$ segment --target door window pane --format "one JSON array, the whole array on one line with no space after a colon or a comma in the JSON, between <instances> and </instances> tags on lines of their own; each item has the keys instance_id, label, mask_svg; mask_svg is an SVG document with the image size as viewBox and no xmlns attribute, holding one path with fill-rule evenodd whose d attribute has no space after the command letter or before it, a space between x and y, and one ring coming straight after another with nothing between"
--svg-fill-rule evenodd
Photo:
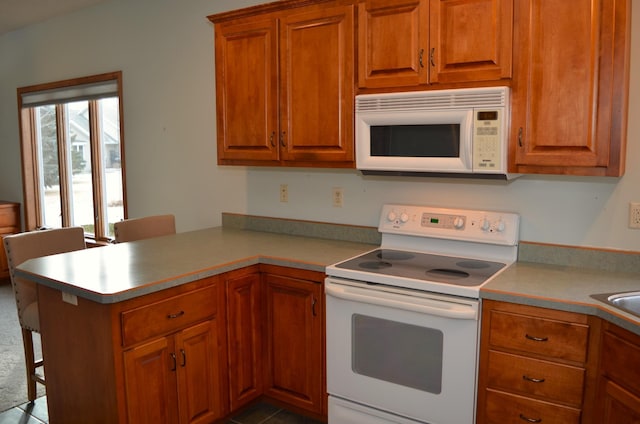
<instances>
[{"instance_id":1,"label":"door window pane","mask_svg":"<svg viewBox=\"0 0 640 424\"><path fill-rule=\"evenodd\" d=\"M118 97L101 99L98 103L100 130L100 146L103 165L102 170L103 174L102 179L104 183L104 200L106 214L105 221L108 225L106 227L107 236L114 237L113 223L124 219L124 211L121 156L120 127Z\"/></svg>"},{"instance_id":2,"label":"door window pane","mask_svg":"<svg viewBox=\"0 0 640 424\"><path fill-rule=\"evenodd\" d=\"M89 101L68 102L65 106L65 113L67 125L67 137L66 144L68 159L67 163L70 167L69 171L71 188L70 193L70 207L71 225L84 227L85 233L93 235L95 231L94 224L93 187L91 161L89 110Z\"/></svg>"},{"instance_id":3,"label":"door window pane","mask_svg":"<svg viewBox=\"0 0 640 424\"><path fill-rule=\"evenodd\" d=\"M60 186L60 177L58 155L57 127L56 120L56 110L54 105L48 105L35 108L35 118L36 148L38 159L38 174L40 182L40 201L42 220L42 227L62 227L61 195Z\"/></svg>"}]
</instances>

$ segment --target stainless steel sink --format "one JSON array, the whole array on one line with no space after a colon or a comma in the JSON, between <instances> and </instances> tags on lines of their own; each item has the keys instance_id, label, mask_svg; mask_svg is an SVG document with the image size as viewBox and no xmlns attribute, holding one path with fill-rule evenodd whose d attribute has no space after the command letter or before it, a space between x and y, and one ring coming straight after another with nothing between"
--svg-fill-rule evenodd
<instances>
[{"instance_id":1,"label":"stainless steel sink","mask_svg":"<svg viewBox=\"0 0 640 424\"><path fill-rule=\"evenodd\" d=\"M612 293L608 293L591 295L591 297L626 312L634 315L640 318L640 291L634 291L636 292Z\"/></svg>"}]
</instances>

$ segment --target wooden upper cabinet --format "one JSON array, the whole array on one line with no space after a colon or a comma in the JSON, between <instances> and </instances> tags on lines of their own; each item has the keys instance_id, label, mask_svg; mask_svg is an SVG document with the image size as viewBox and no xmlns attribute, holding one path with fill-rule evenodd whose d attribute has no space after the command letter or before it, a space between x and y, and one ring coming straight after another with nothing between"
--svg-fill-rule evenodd
<instances>
[{"instance_id":1,"label":"wooden upper cabinet","mask_svg":"<svg viewBox=\"0 0 640 424\"><path fill-rule=\"evenodd\" d=\"M410 86L428 83L428 72L425 54L428 54L428 0L369 0L359 3L358 48L358 83L360 87L374 88L379 87Z\"/></svg>"},{"instance_id":2,"label":"wooden upper cabinet","mask_svg":"<svg viewBox=\"0 0 640 424\"><path fill-rule=\"evenodd\" d=\"M509 79L512 73L513 0L430 0L430 50L429 55L430 75L429 82L436 83L458 82Z\"/></svg>"},{"instance_id":3,"label":"wooden upper cabinet","mask_svg":"<svg viewBox=\"0 0 640 424\"><path fill-rule=\"evenodd\" d=\"M354 167L353 117L354 99L354 18L354 5L342 2L321 2L317 5L278 10L268 9L269 13L258 13L252 8L251 15L220 21L221 17L216 15L209 17L215 24L218 149L218 164Z\"/></svg>"},{"instance_id":4,"label":"wooden upper cabinet","mask_svg":"<svg viewBox=\"0 0 640 424\"><path fill-rule=\"evenodd\" d=\"M515 4L516 29L514 39L514 77L512 95L512 117L509 172L612 176L619 176L624 173L629 64L630 0L576 0L571 2L551 0L517 0Z\"/></svg>"},{"instance_id":5,"label":"wooden upper cabinet","mask_svg":"<svg viewBox=\"0 0 640 424\"><path fill-rule=\"evenodd\" d=\"M497 80L511 77L513 11L512 0L367 0L359 3L358 49L358 83L360 88L375 88L413 86L438 83L452 83Z\"/></svg>"},{"instance_id":6,"label":"wooden upper cabinet","mask_svg":"<svg viewBox=\"0 0 640 424\"><path fill-rule=\"evenodd\" d=\"M279 159L276 137L278 130L277 61L277 23L275 19L257 19L252 21L239 23L234 22L217 25L215 30L217 129L218 161L250 159L266 161Z\"/></svg>"},{"instance_id":7,"label":"wooden upper cabinet","mask_svg":"<svg viewBox=\"0 0 640 424\"><path fill-rule=\"evenodd\" d=\"M307 163L328 162L334 165L341 162L350 167L354 159L353 124L354 96L354 6L344 6L313 8L306 12L294 10L281 19L280 46L280 138L282 160Z\"/></svg>"}]
</instances>

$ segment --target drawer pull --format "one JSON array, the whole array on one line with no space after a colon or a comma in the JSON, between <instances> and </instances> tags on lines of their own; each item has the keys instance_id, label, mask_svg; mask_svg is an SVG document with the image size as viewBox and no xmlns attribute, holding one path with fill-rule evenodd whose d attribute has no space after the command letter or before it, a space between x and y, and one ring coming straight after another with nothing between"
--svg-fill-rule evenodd
<instances>
[{"instance_id":1,"label":"drawer pull","mask_svg":"<svg viewBox=\"0 0 640 424\"><path fill-rule=\"evenodd\" d=\"M525 334L525 337L529 340L535 341L538 342L544 342L548 341L548 337L538 337L532 336L528 334Z\"/></svg>"},{"instance_id":2,"label":"drawer pull","mask_svg":"<svg viewBox=\"0 0 640 424\"><path fill-rule=\"evenodd\" d=\"M182 316L186 313L182 310L180 312L173 314L168 314L167 317L169 319L174 319Z\"/></svg>"},{"instance_id":3,"label":"drawer pull","mask_svg":"<svg viewBox=\"0 0 640 424\"><path fill-rule=\"evenodd\" d=\"M171 353L170 355L172 360L172 366L171 371L176 371L177 367L177 362L175 353Z\"/></svg>"},{"instance_id":4,"label":"drawer pull","mask_svg":"<svg viewBox=\"0 0 640 424\"><path fill-rule=\"evenodd\" d=\"M523 414L522 413L519 415L520 419L521 419L527 422L532 423L538 423L542 422L542 418L538 418L536 419L527 417Z\"/></svg>"},{"instance_id":5,"label":"drawer pull","mask_svg":"<svg viewBox=\"0 0 640 424\"><path fill-rule=\"evenodd\" d=\"M543 379L533 378L526 375L523 375L523 379L530 382L537 383L542 383L545 381L544 377Z\"/></svg>"},{"instance_id":6,"label":"drawer pull","mask_svg":"<svg viewBox=\"0 0 640 424\"><path fill-rule=\"evenodd\" d=\"M182 356L182 360L181 367L185 367L186 365L186 354L184 350L185 349L180 349L181 354Z\"/></svg>"}]
</instances>

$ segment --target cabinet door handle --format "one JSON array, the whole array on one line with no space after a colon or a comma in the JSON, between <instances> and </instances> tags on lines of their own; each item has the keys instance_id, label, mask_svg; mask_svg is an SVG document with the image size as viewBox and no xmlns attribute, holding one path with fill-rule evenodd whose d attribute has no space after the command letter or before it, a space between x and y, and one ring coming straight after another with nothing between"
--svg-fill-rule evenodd
<instances>
[{"instance_id":1,"label":"cabinet door handle","mask_svg":"<svg viewBox=\"0 0 640 424\"><path fill-rule=\"evenodd\" d=\"M176 371L177 367L177 361L175 353L171 353L170 356L172 360L172 366L171 371Z\"/></svg>"},{"instance_id":2,"label":"cabinet door handle","mask_svg":"<svg viewBox=\"0 0 640 424\"><path fill-rule=\"evenodd\" d=\"M434 54L435 56L435 48L431 48L430 55L430 65L433 67L435 67Z\"/></svg>"},{"instance_id":3,"label":"cabinet door handle","mask_svg":"<svg viewBox=\"0 0 640 424\"><path fill-rule=\"evenodd\" d=\"M314 317L317 316L316 310L316 306L317 300L314 295L312 298L312 314Z\"/></svg>"},{"instance_id":4,"label":"cabinet door handle","mask_svg":"<svg viewBox=\"0 0 640 424\"><path fill-rule=\"evenodd\" d=\"M169 319L174 319L182 316L186 313L182 310L177 313L172 314L168 314L167 317Z\"/></svg>"},{"instance_id":5,"label":"cabinet door handle","mask_svg":"<svg viewBox=\"0 0 640 424\"><path fill-rule=\"evenodd\" d=\"M519 127L518 134L518 143L519 147L522 147L523 145L523 128L521 127Z\"/></svg>"},{"instance_id":6,"label":"cabinet door handle","mask_svg":"<svg viewBox=\"0 0 640 424\"><path fill-rule=\"evenodd\" d=\"M275 135L276 135L275 131L273 131L270 136L270 143L272 147L276 147L275 139Z\"/></svg>"},{"instance_id":7,"label":"cabinet door handle","mask_svg":"<svg viewBox=\"0 0 640 424\"><path fill-rule=\"evenodd\" d=\"M424 68L423 57L424 53L424 49L420 49L419 54L419 64L421 68Z\"/></svg>"},{"instance_id":8,"label":"cabinet door handle","mask_svg":"<svg viewBox=\"0 0 640 424\"><path fill-rule=\"evenodd\" d=\"M287 146L286 145L284 138L286 134L285 130L284 132L283 130L280 135L280 143L283 148Z\"/></svg>"},{"instance_id":9,"label":"cabinet door handle","mask_svg":"<svg viewBox=\"0 0 640 424\"><path fill-rule=\"evenodd\" d=\"M535 341L538 342L544 342L548 341L548 337L538 337L532 336L528 334L525 334L525 337L529 340Z\"/></svg>"},{"instance_id":10,"label":"cabinet door handle","mask_svg":"<svg viewBox=\"0 0 640 424\"><path fill-rule=\"evenodd\" d=\"M527 422L532 423L538 423L542 422L542 420L541 418L533 419L535 418L530 418L521 413L519 416L520 418L521 419Z\"/></svg>"},{"instance_id":11,"label":"cabinet door handle","mask_svg":"<svg viewBox=\"0 0 640 424\"><path fill-rule=\"evenodd\" d=\"M180 349L181 354L182 356L182 360L181 367L185 367L186 365L186 354L184 350L185 349Z\"/></svg>"},{"instance_id":12,"label":"cabinet door handle","mask_svg":"<svg viewBox=\"0 0 640 424\"><path fill-rule=\"evenodd\" d=\"M529 381L535 383L542 383L546 380L544 378L540 379L527 376L528 375L523 375L523 379L527 381Z\"/></svg>"}]
</instances>

